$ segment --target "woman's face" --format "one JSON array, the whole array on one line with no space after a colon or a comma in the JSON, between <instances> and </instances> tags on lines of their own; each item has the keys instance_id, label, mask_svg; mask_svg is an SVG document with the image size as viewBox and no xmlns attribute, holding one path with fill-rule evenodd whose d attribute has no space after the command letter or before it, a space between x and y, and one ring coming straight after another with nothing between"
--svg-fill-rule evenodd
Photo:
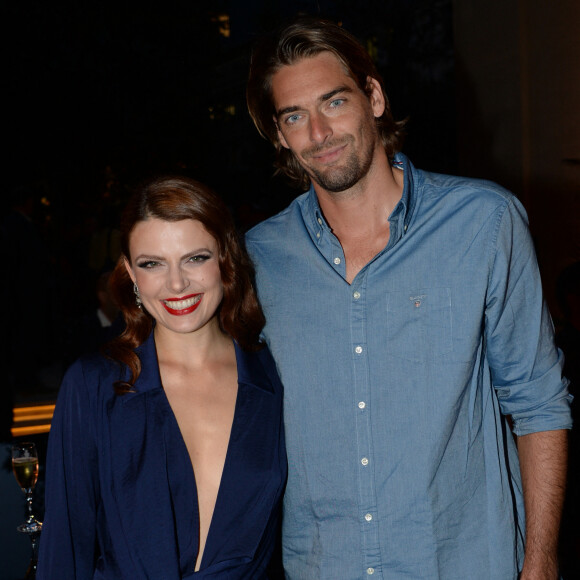
<instances>
[{"instance_id":1,"label":"woman's face","mask_svg":"<svg viewBox=\"0 0 580 580\"><path fill-rule=\"evenodd\" d=\"M136 224L129 238L130 264L125 262L129 274L139 289L143 306L156 320L159 331L165 329L178 333L190 333L219 324L215 315L223 297L223 286L218 261L218 249L216 241L205 229L201 222L189 219L171 223L154 217Z\"/></svg>"}]
</instances>

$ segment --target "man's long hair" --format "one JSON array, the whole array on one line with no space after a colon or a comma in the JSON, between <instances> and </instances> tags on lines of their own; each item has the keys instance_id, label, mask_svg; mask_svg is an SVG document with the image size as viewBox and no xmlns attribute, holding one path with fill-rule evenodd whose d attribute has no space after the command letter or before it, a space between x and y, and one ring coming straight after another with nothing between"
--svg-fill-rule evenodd
<instances>
[{"instance_id":1,"label":"man's long hair","mask_svg":"<svg viewBox=\"0 0 580 580\"><path fill-rule=\"evenodd\" d=\"M295 185L307 190L310 183L310 177L300 165L292 152L282 146L278 138L277 128L274 120L276 113L272 92L272 79L275 73L283 67L291 65L305 58L311 58L323 52L329 52L335 55L344 67L345 71L357 84L361 91L369 97L373 88L368 82L369 77L379 82L385 99L385 109L381 117L376 118L377 128L388 157L392 161L393 157L402 147L405 121L394 121L382 78L368 53L355 37L333 22L312 17L301 17L283 28L277 34L264 37L254 50L252 55L246 96L249 112L260 134L271 141L276 149L276 162L277 172L285 173Z\"/></svg>"}]
</instances>

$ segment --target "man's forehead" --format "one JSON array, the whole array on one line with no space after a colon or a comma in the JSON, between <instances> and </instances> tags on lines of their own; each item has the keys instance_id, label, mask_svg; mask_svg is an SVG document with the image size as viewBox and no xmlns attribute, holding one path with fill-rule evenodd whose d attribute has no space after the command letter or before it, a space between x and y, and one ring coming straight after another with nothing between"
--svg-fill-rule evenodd
<instances>
[{"instance_id":1,"label":"man's forehead","mask_svg":"<svg viewBox=\"0 0 580 580\"><path fill-rule=\"evenodd\" d=\"M288 65L285 65L276 71L272 77L272 95L276 110L290 106L298 106L302 100L319 99L336 88L342 86L356 86L356 82L352 78L339 58L328 50L313 56L304 57Z\"/></svg>"}]
</instances>

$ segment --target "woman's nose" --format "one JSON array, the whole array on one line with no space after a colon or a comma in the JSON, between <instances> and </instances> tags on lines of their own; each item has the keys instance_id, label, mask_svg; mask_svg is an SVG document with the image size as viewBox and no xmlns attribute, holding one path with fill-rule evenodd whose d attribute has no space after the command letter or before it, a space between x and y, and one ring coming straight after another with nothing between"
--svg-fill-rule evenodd
<instances>
[{"instance_id":1,"label":"woman's nose","mask_svg":"<svg viewBox=\"0 0 580 580\"><path fill-rule=\"evenodd\" d=\"M189 285L189 281L185 275L183 269L178 267L170 269L168 283L168 287L173 293L179 294L185 290Z\"/></svg>"}]
</instances>

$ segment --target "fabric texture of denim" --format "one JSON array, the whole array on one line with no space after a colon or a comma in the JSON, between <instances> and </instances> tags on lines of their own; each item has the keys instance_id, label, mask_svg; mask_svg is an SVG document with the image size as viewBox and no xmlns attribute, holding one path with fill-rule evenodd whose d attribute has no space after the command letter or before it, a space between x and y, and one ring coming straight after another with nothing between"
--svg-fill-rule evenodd
<instances>
[{"instance_id":1,"label":"fabric texture of denim","mask_svg":"<svg viewBox=\"0 0 580 580\"><path fill-rule=\"evenodd\" d=\"M285 387L284 413L290 474L284 503L283 550L286 573L291 580L383 578L429 580L514 580L523 561L524 512L517 452L507 416L516 435L571 427L567 380L561 377L562 358L554 345L552 322L544 303L538 269L524 208L512 194L490 182L428 173L417 169L400 153L393 164L404 171L404 192L390 217L390 239L386 247L358 273L351 285L345 279L345 257L339 242L324 219L313 189L297 198L287 209L248 232L247 244L257 269L257 288L268 321L264 332Z\"/></svg>"}]
</instances>

